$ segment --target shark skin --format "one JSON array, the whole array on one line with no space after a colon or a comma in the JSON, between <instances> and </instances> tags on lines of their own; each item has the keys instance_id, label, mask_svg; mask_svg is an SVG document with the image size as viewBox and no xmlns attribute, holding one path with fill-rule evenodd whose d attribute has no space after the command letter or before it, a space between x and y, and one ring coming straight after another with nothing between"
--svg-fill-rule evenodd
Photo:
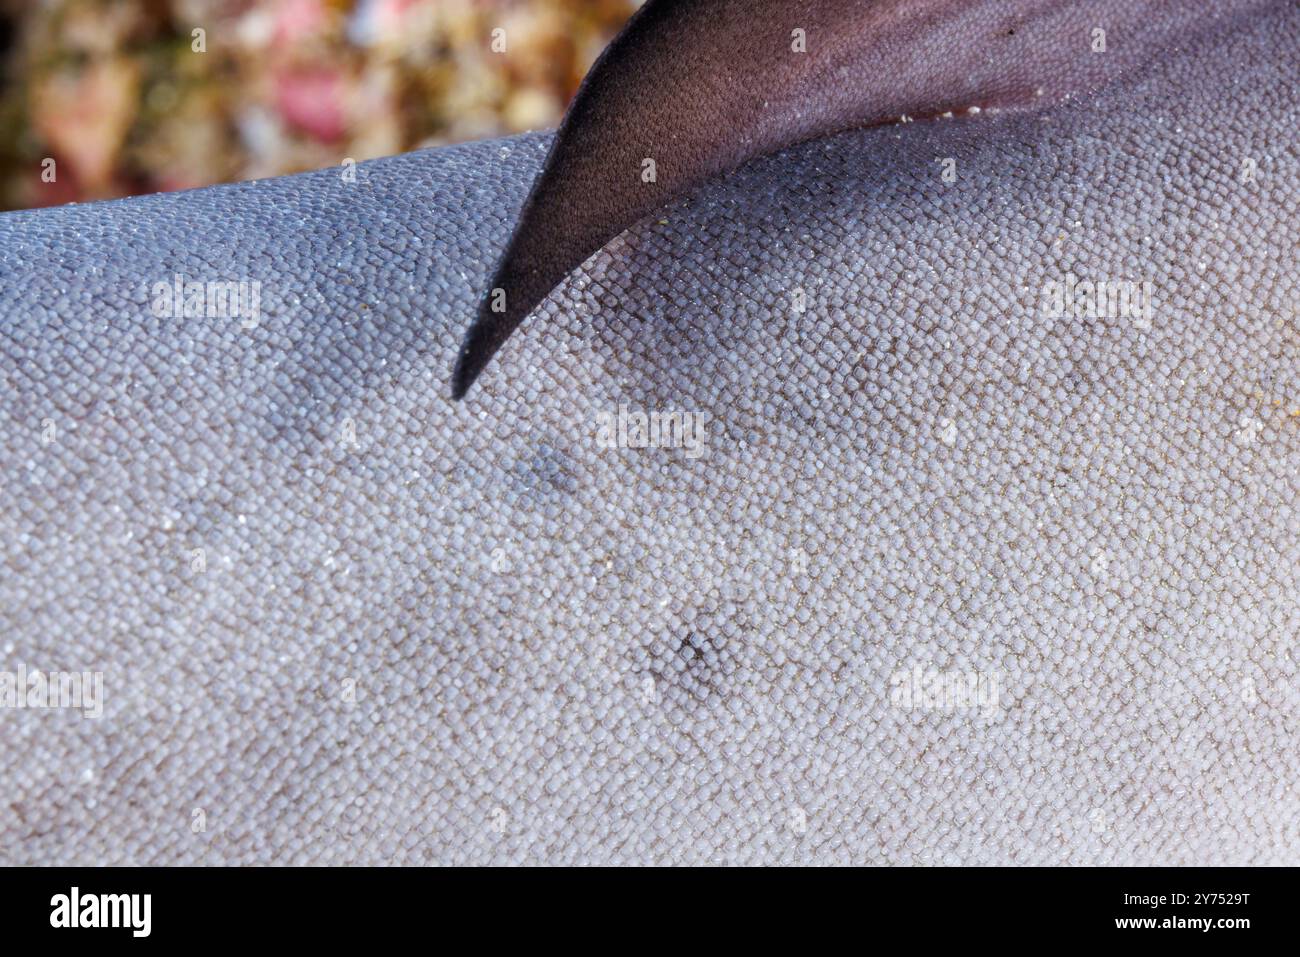
<instances>
[{"instance_id":1,"label":"shark skin","mask_svg":"<svg viewBox=\"0 0 1300 957\"><path fill-rule=\"evenodd\" d=\"M1299 858L1300 423L1298 66L1300 7L1277 3L1180 45L1091 94L1048 106L856 129L790 147L711 180L610 240L548 295L467 403L448 398L446 371L554 142L551 133L450 147L285 178L0 216L0 864L1295 864ZM16 676L101 673L98 707L16 705ZM176 304L180 284L261 284L249 315ZM630 424L671 413L689 417L700 455L670 435L651 445Z\"/></svg>"}]
</instances>

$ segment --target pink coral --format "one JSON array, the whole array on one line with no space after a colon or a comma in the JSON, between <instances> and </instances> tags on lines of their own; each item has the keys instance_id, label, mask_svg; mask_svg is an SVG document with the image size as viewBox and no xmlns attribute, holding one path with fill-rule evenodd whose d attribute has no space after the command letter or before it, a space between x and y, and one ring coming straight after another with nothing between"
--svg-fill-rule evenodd
<instances>
[{"instance_id":1,"label":"pink coral","mask_svg":"<svg viewBox=\"0 0 1300 957\"><path fill-rule=\"evenodd\" d=\"M275 100L277 110L288 124L323 142L334 142L343 138L348 129L346 105L347 83L339 70L326 68L288 70L278 74L275 80Z\"/></svg>"}]
</instances>

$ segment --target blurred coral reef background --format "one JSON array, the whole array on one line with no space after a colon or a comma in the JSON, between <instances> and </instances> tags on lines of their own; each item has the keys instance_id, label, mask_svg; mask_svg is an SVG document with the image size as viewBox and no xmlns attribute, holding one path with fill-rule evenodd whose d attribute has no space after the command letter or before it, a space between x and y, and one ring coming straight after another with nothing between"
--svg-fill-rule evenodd
<instances>
[{"instance_id":1,"label":"blurred coral reef background","mask_svg":"<svg viewBox=\"0 0 1300 957\"><path fill-rule=\"evenodd\" d=\"M0 208L27 208L272 176L398 153L417 148L555 126L590 65L640 0L0 0Z\"/></svg>"}]
</instances>

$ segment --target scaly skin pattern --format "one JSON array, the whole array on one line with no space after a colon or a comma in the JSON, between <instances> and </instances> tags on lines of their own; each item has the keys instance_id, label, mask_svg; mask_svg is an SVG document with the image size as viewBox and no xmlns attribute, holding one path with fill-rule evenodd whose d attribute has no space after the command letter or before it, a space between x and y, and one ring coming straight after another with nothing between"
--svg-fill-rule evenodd
<instances>
[{"instance_id":1,"label":"scaly skin pattern","mask_svg":"<svg viewBox=\"0 0 1300 957\"><path fill-rule=\"evenodd\" d=\"M1066 0L649 0L595 65L571 107L463 344L453 374L452 393L460 398L518 325L566 275L623 230L702 183L759 155L831 132L909 117L933 117L951 111L1050 103L1091 91L1205 33L1222 31L1266 5L1260 0Z\"/></svg>"},{"instance_id":2,"label":"scaly skin pattern","mask_svg":"<svg viewBox=\"0 0 1300 957\"><path fill-rule=\"evenodd\" d=\"M1300 855L1297 635L1300 631L1300 334L1297 330L1297 5L1281 2L1236 27L1205 35L1085 100L1043 109L877 127L818 140L747 165L623 233L559 286L466 403L448 399L445 373L552 141L541 135L421 153L285 179L0 217L0 671L102 671L103 712L0 707L0 863L461 863L465 862L1296 863ZM153 287L175 277L262 282L259 321L158 316ZM1150 282L1150 315L1122 317L1054 310L1047 288L1076 280ZM609 418L674 410L700 425L698 449L601 442ZM915 670L977 685L975 702L910 693Z\"/></svg>"}]
</instances>

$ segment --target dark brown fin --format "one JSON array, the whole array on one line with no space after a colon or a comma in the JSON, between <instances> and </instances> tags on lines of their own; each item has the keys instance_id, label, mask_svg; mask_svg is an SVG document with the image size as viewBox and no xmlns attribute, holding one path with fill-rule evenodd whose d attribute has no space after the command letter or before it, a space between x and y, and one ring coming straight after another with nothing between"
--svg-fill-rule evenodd
<instances>
[{"instance_id":1,"label":"dark brown fin","mask_svg":"<svg viewBox=\"0 0 1300 957\"><path fill-rule=\"evenodd\" d=\"M1181 38L1267 5L1265 0L703 0L648 0L589 72L557 135L459 354L453 375L453 396L460 399L514 330L568 274L620 232L712 177L794 143L847 128L980 107L1043 104L1091 90Z\"/></svg>"}]
</instances>

